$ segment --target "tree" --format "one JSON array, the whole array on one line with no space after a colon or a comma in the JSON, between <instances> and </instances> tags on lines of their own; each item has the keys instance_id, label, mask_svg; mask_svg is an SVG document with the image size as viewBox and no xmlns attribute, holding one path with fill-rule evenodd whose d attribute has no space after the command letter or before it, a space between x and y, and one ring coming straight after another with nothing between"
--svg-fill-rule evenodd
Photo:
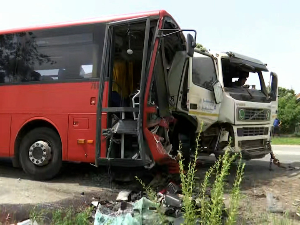
<instances>
[{"instance_id":1,"label":"tree","mask_svg":"<svg viewBox=\"0 0 300 225\"><path fill-rule=\"evenodd\" d=\"M46 55L39 52L39 48L37 44L35 35L31 32L22 32L14 34L8 34L0 35L0 58L1 56L0 65L0 76L3 83L4 77L8 77L10 76L14 78L19 76L23 82L29 79L28 76L32 76L32 73L35 77L35 73L33 69L35 64L41 65L47 63L54 64L55 62L51 60L49 56Z\"/></svg>"},{"instance_id":2,"label":"tree","mask_svg":"<svg viewBox=\"0 0 300 225\"><path fill-rule=\"evenodd\" d=\"M279 96L280 97L282 97L287 95L291 95L295 96L296 94L294 90L292 89L288 89L280 87L278 88Z\"/></svg>"},{"instance_id":3,"label":"tree","mask_svg":"<svg viewBox=\"0 0 300 225\"><path fill-rule=\"evenodd\" d=\"M200 50L205 52L206 51L208 50L202 45L203 44L197 43L196 46L197 49L201 49Z\"/></svg>"},{"instance_id":4,"label":"tree","mask_svg":"<svg viewBox=\"0 0 300 225\"><path fill-rule=\"evenodd\" d=\"M290 133L294 132L295 127L296 123L300 122L300 104L296 102L296 98L295 91L292 89L288 89L280 87L279 88L279 92L278 111L278 116L279 118L282 122L281 128L283 133Z\"/></svg>"}]
</instances>

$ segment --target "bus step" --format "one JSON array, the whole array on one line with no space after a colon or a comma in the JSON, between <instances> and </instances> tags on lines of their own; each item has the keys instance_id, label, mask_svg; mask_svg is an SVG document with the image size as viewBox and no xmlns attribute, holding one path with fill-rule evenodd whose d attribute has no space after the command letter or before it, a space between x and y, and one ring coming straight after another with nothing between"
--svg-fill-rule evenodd
<instances>
[{"instance_id":1,"label":"bus step","mask_svg":"<svg viewBox=\"0 0 300 225\"><path fill-rule=\"evenodd\" d=\"M128 134L137 135L137 121L131 120L120 120L113 126L112 131L113 133L122 134Z\"/></svg>"}]
</instances>

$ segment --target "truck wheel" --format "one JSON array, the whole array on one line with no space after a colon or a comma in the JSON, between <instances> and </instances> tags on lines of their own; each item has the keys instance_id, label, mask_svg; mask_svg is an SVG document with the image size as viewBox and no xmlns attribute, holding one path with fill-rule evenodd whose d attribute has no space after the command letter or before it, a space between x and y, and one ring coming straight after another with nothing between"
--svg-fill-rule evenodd
<instances>
[{"instance_id":1,"label":"truck wheel","mask_svg":"<svg viewBox=\"0 0 300 225\"><path fill-rule=\"evenodd\" d=\"M58 174L61 168L62 164L62 150L60 138L56 132L49 128L41 127L32 130L25 135L21 142L20 147L19 156L21 165L24 171L31 177L36 180L47 180L51 179Z\"/></svg>"}]
</instances>

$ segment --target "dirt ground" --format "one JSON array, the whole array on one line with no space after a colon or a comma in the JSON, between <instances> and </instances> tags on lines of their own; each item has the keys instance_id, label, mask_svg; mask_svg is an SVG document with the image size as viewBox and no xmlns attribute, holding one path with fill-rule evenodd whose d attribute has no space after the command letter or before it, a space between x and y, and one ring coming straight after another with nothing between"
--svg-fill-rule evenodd
<instances>
[{"instance_id":1,"label":"dirt ground","mask_svg":"<svg viewBox=\"0 0 300 225\"><path fill-rule=\"evenodd\" d=\"M286 169L280 168L274 165L272 167L272 171L269 170L269 161L265 160L254 160L246 163L244 176L241 187L241 196L239 214L239 220L238 224L300 224L300 217L295 214L300 211L300 161L288 164L295 169ZM228 179L224 198L224 201L227 207L230 201L230 191L235 178L236 166L234 165L231 169L231 174ZM267 195L273 194L276 204L272 205L267 203ZM203 178L206 170L204 169L198 172L198 177ZM273 206L280 211L273 213L269 211L270 206ZM204 167L209 168L209 163Z\"/></svg>"},{"instance_id":2,"label":"dirt ground","mask_svg":"<svg viewBox=\"0 0 300 225\"><path fill-rule=\"evenodd\" d=\"M79 164L69 163L65 164L61 173L59 176L50 181L42 182L30 180L28 176L20 169L14 168L9 160L0 160L0 223L10 222L10 223L24 220L28 218L29 213L34 207L51 209L72 207L77 208L90 206L92 201L99 200L115 200L120 189L127 188L132 189L137 186L136 182L121 184L113 182L110 182L108 168L104 167L96 168L88 164ZM144 171L138 171L142 173Z\"/></svg>"},{"instance_id":3,"label":"dirt ground","mask_svg":"<svg viewBox=\"0 0 300 225\"><path fill-rule=\"evenodd\" d=\"M48 182L39 182L30 180L21 169L13 168L9 161L0 161L0 223L21 221L28 218L28 214L33 207L37 205L49 208L68 207L72 206L76 207L89 206L94 199L107 200L115 200L119 190L124 189L132 189L138 186L136 182L125 184L118 184L110 182L108 168L104 167L98 168L85 164L66 164L60 176ZM292 219L293 224L300 224L299 218L295 213L297 210L297 203L300 207L300 170L296 167L300 167L300 158L298 163L292 163L297 169L287 170L273 166L274 171L269 171L269 162L265 160L254 160L247 163L241 189L242 195L241 206L239 214L243 221L238 221L242 224L270 224L269 216L277 215L279 218ZM274 214L268 213L267 197L267 193L272 193L277 201L281 204L284 212L289 212L289 214L278 213ZM213 160L207 160L205 164L199 169L197 174L201 182L206 171L212 164ZM229 190L235 176L235 167L233 167L227 183L227 190ZM230 196L227 192L224 197L226 205L229 203ZM142 175L143 171L139 171L141 179L151 179Z\"/></svg>"}]
</instances>

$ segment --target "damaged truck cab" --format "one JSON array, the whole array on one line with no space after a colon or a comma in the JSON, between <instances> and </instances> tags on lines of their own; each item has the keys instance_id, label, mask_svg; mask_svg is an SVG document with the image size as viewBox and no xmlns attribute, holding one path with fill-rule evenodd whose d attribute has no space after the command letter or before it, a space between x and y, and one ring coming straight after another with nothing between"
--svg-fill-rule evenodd
<instances>
[{"instance_id":1,"label":"damaged truck cab","mask_svg":"<svg viewBox=\"0 0 300 225\"><path fill-rule=\"evenodd\" d=\"M178 172L178 163L176 159L179 148L187 164L196 147L196 138L200 132L200 152L207 155L214 154L218 156L223 154L225 148L230 143L234 152L242 152L245 159L260 158L271 152L270 135L273 119L277 112L277 77L275 73L271 73L272 80L271 89L267 90L262 73L268 71L267 66L258 60L234 53L219 53L215 55L195 49L196 43L196 30L182 30L169 14L164 11L158 17L152 16L107 23L104 43L100 77L99 98L97 109L96 152L96 165L105 164L130 167L142 166L150 169L154 164L167 165L170 172ZM240 85L244 78L255 76L258 80L261 88L257 90ZM242 78L238 82L233 82L234 78ZM189 31L186 37L182 34ZM195 32L194 38L190 32Z\"/></svg>"},{"instance_id":2,"label":"damaged truck cab","mask_svg":"<svg viewBox=\"0 0 300 225\"><path fill-rule=\"evenodd\" d=\"M277 95L278 89L278 79L276 73L270 72L271 84L267 89L264 79L264 73L268 72L267 66L260 61L243 55L231 52L213 54L206 52L196 50L194 56L185 58L186 69L184 71L178 92L176 92L176 83L175 74L170 74L169 80L171 88L171 99L174 99L174 114L178 114L189 119L191 122L194 118L194 129L196 134L192 134L192 128L190 128L186 134L186 141L185 150L183 144L183 151L187 152L195 150L195 136L201 131L200 149L200 154L209 155L213 153L217 156L224 154L225 149L230 143L232 152L241 152L243 159L248 160L262 158L271 152L271 144L270 144L272 124L277 115L278 101ZM244 85L248 78L252 80L256 78L256 85L260 87Z\"/></svg>"},{"instance_id":3,"label":"damaged truck cab","mask_svg":"<svg viewBox=\"0 0 300 225\"><path fill-rule=\"evenodd\" d=\"M97 115L96 165L105 164L130 167L142 166L151 169L155 164L168 166L169 172L177 173L179 168L176 159L180 148L186 165L197 146L196 138L200 132L199 150L201 154L218 156L224 154L225 148L230 144L233 152L242 152L243 158L248 159L262 158L267 154L271 153L270 134L274 118L277 113L277 85L278 81L276 73L271 73L272 82L269 89L265 85L263 73L268 72L267 66L260 61L233 52L213 54L195 49L196 43L196 30L181 30L169 14L161 14L159 19L154 17L148 17L116 22L107 25L100 76L99 99ZM256 76L260 87L259 91L244 85L246 80ZM185 38L182 31L195 32L194 38L189 32Z\"/></svg>"}]
</instances>

